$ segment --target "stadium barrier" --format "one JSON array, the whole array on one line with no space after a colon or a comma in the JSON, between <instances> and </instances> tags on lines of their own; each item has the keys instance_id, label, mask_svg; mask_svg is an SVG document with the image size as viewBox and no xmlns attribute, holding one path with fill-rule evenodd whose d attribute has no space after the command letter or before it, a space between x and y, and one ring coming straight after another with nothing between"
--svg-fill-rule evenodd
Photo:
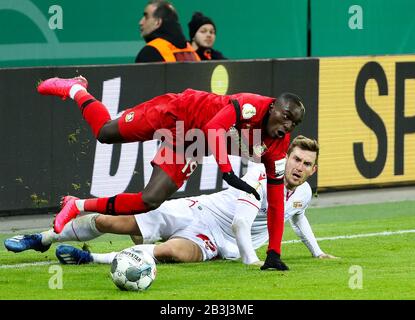
<instances>
[{"instance_id":1,"label":"stadium barrier","mask_svg":"<svg viewBox=\"0 0 415 320\"><path fill-rule=\"evenodd\" d=\"M190 3L186 0L173 0L185 35L188 36L188 24L194 11L201 11L214 20L217 28L217 38L214 46L230 59L290 58L301 57L342 56L400 54L415 53L415 28L412 15L415 10L415 2L411 0L278 0L263 0L260 7L255 1L227 0L194 0ZM147 1L127 0L120 2L93 0L83 2L81 8L77 1L69 0L20 0L18 1L0 1L0 25L4 31L0 35L0 67L48 66L53 65L126 64L133 63L138 52L146 44L140 36L138 25Z\"/></svg>"},{"instance_id":2,"label":"stadium barrier","mask_svg":"<svg viewBox=\"0 0 415 320\"><path fill-rule=\"evenodd\" d=\"M313 188L319 190L370 187L391 184L413 184L415 180L415 119L414 102L415 56L376 57L241 61L107 66L46 67L0 70L0 125L2 154L0 158L0 214L19 214L55 210L61 195L71 194L83 198L95 196L108 196L123 192L136 192L143 189L150 176L151 170L150 162L157 148L157 141L117 145L102 145L97 143L73 101L62 102L55 97L40 96L35 89L36 81L54 76L69 77L81 74L89 79L89 91L105 103L113 118L127 108L167 92L179 92L187 88L191 88L225 94L240 92L252 92L275 97L285 91L294 92L302 97L307 108L305 120L292 135L302 134L319 139L321 146L318 173L310 181ZM198 167L186 185L176 193L174 197L216 192L223 189L221 176L214 161L211 157ZM232 161L236 172L242 173L246 165L238 158L233 156Z\"/></svg>"}]
</instances>

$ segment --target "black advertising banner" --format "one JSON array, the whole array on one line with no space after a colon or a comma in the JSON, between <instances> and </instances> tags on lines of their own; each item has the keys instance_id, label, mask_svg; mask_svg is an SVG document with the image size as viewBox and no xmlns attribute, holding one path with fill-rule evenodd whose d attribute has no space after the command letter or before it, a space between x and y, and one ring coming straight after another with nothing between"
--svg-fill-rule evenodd
<instances>
[{"instance_id":1,"label":"black advertising banner","mask_svg":"<svg viewBox=\"0 0 415 320\"><path fill-rule=\"evenodd\" d=\"M110 196L123 192L140 192L149 180L152 168L150 162L158 147L157 141L110 145L104 145L97 142L74 102L70 100L62 101L55 97L40 96L36 91L36 83L41 79L57 76L64 77L85 76L89 82L88 91L107 106L112 118L116 118L123 110L167 92L178 92L191 88L223 94L250 92L272 96L287 91L299 94L304 100L307 108L307 120L296 130L294 135L302 133L317 139L318 60L296 60L291 65L284 61L261 60L257 61L232 61L189 63L104 66L27 68L23 69L0 69L0 107L1 135L0 146L2 153L0 160L0 214L14 214L55 211L61 196L69 194L83 198ZM219 171L212 157L208 157L195 171L189 180L174 196L178 197L220 191L224 186ZM242 174L246 167L238 157L230 157L235 171ZM312 187L317 185L312 179Z\"/></svg>"},{"instance_id":2,"label":"black advertising banner","mask_svg":"<svg viewBox=\"0 0 415 320\"><path fill-rule=\"evenodd\" d=\"M272 95L277 96L283 92L291 92L300 96L304 103L306 112L303 122L291 134L292 138L300 134L307 136L307 137L319 140L318 131L318 111L319 73L319 59L308 59L306 60L276 60L273 64L273 88ZM308 180L314 191L317 186L317 182L318 172Z\"/></svg>"}]
</instances>

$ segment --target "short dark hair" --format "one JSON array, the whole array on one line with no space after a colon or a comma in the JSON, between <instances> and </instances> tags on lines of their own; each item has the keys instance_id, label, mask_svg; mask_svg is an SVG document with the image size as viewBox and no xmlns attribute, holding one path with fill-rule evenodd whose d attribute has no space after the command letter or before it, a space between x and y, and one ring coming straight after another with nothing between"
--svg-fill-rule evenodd
<instances>
[{"instance_id":1,"label":"short dark hair","mask_svg":"<svg viewBox=\"0 0 415 320\"><path fill-rule=\"evenodd\" d=\"M319 144L317 140L306 137L302 135L299 135L293 139L288 149L287 153L288 157L296 146L302 150L314 152L316 153L316 157L315 164L317 164L319 153Z\"/></svg>"},{"instance_id":2,"label":"short dark hair","mask_svg":"<svg viewBox=\"0 0 415 320\"><path fill-rule=\"evenodd\" d=\"M168 1L162 0L150 0L147 5L155 5L156 9L153 14L154 17L162 19L164 21L173 21L177 22L178 20L178 15L176 10L172 4Z\"/></svg>"},{"instance_id":3,"label":"short dark hair","mask_svg":"<svg viewBox=\"0 0 415 320\"><path fill-rule=\"evenodd\" d=\"M298 95L292 93L286 92L287 93L282 93L276 100L281 102L283 101L294 104L300 108L301 110L301 118L303 118L305 113L305 108L303 103L301 99Z\"/></svg>"}]
</instances>

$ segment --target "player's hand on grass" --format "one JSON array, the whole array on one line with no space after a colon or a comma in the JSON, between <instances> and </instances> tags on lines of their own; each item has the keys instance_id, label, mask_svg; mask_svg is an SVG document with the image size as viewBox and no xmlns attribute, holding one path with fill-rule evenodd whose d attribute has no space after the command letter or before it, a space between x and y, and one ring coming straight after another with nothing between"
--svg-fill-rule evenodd
<instances>
[{"instance_id":1,"label":"player's hand on grass","mask_svg":"<svg viewBox=\"0 0 415 320\"><path fill-rule=\"evenodd\" d=\"M274 250L270 250L267 254L267 257L264 263L261 267L260 269L263 270L273 270L284 271L289 270L288 266L280 259L280 254L276 253Z\"/></svg>"},{"instance_id":2,"label":"player's hand on grass","mask_svg":"<svg viewBox=\"0 0 415 320\"><path fill-rule=\"evenodd\" d=\"M246 192L250 194L253 194L257 200L260 200L260 197L256 190L251 186L247 183L235 175L233 171L223 173L223 180L224 180L231 186L235 188Z\"/></svg>"},{"instance_id":3,"label":"player's hand on grass","mask_svg":"<svg viewBox=\"0 0 415 320\"><path fill-rule=\"evenodd\" d=\"M319 259L338 259L338 257L328 254L324 253L316 257Z\"/></svg>"}]
</instances>

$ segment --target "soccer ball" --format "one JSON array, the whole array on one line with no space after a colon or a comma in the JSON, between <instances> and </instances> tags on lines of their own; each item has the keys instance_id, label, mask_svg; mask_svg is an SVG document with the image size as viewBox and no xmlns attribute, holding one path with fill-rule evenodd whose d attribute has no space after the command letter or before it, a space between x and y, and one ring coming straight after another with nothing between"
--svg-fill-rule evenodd
<instances>
[{"instance_id":1,"label":"soccer ball","mask_svg":"<svg viewBox=\"0 0 415 320\"><path fill-rule=\"evenodd\" d=\"M149 288L156 276L156 265L154 260L148 253L133 247L123 250L116 255L112 263L111 270L111 277L115 285L121 290L136 291L143 291Z\"/></svg>"}]
</instances>

